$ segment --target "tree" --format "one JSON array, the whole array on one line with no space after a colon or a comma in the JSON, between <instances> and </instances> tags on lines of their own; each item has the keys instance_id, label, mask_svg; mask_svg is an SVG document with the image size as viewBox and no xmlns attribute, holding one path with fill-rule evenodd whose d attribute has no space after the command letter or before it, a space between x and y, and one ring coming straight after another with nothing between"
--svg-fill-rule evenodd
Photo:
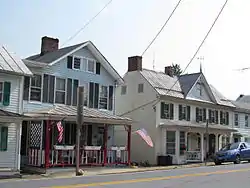
<instances>
[{"instance_id":1,"label":"tree","mask_svg":"<svg viewBox=\"0 0 250 188\"><path fill-rule=\"evenodd\" d=\"M172 68L174 77L175 76L180 76L182 73L183 72L179 64L174 64L173 62L171 66Z\"/></svg>"}]
</instances>

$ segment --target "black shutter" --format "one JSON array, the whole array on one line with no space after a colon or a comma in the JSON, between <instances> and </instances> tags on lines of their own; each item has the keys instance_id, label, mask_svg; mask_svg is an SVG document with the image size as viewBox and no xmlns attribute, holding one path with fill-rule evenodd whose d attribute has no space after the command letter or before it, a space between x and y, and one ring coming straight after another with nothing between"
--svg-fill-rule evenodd
<instances>
[{"instance_id":1,"label":"black shutter","mask_svg":"<svg viewBox=\"0 0 250 188\"><path fill-rule=\"evenodd\" d=\"M174 106L171 102L170 104L170 119L173 119L174 117Z\"/></svg>"},{"instance_id":2,"label":"black shutter","mask_svg":"<svg viewBox=\"0 0 250 188\"><path fill-rule=\"evenodd\" d=\"M166 119L166 116L164 112L165 108L165 103L163 102L161 102L161 119Z\"/></svg>"},{"instance_id":3,"label":"black shutter","mask_svg":"<svg viewBox=\"0 0 250 188\"><path fill-rule=\"evenodd\" d=\"M55 82L55 76L49 76L49 88L50 86L49 95L49 103L54 103L54 96Z\"/></svg>"},{"instance_id":4,"label":"black shutter","mask_svg":"<svg viewBox=\"0 0 250 188\"><path fill-rule=\"evenodd\" d=\"M67 81L67 98L66 103L67 105L71 105L72 103L72 79L68 78Z\"/></svg>"},{"instance_id":5,"label":"black shutter","mask_svg":"<svg viewBox=\"0 0 250 188\"><path fill-rule=\"evenodd\" d=\"M185 120L190 121L190 106L187 106L187 119Z\"/></svg>"},{"instance_id":6,"label":"black shutter","mask_svg":"<svg viewBox=\"0 0 250 188\"><path fill-rule=\"evenodd\" d=\"M94 108L98 108L99 98L99 84L97 83L95 83L94 92Z\"/></svg>"},{"instance_id":7,"label":"black shutter","mask_svg":"<svg viewBox=\"0 0 250 188\"><path fill-rule=\"evenodd\" d=\"M87 125L87 145L90 146L92 145L92 125Z\"/></svg>"},{"instance_id":8,"label":"black shutter","mask_svg":"<svg viewBox=\"0 0 250 188\"><path fill-rule=\"evenodd\" d=\"M182 120L183 119L182 112L182 105L179 105L179 120Z\"/></svg>"},{"instance_id":9,"label":"black shutter","mask_svg":"<svg viewBox=\"0 0 250 188\"><path fill-rule=\"evenodd\" d=\"M228 125L229 125L229 112L226 112L226 118L225 122L226 120L225 124Z\"/></svg>"},{"instance_id":10,"label":"black shutter","mask_svg":"<svg viewBox=\"0 0 250 188\"><path fill-rule=\"evenodd\" d=\"M222 118L223 114L221 110L220 113L220 124L223 124L223 122Z\"/></svg>"},{"instance_id":11,"label":"black shutter","mask_svg":"<svg viewBox=\"0 0 250 188\"><path fill-rule=\"evenodd\" d=\"M199 114L199 109L200 108L196 107L196 122L199 122L200 121Z\"/></svg>"},{"instance_id":12,"label":"black shutter","mask_svg":"<svg viewBox=\"0 0 250 188\"><path fill-rule=\"evenodd\" d=\"M215 123L218 124L218 118L219 120L218 115L218 111L216 109L215 114Z\"/></svg>"},{"instance_id":13,"label":"black shutter","mask_svg":"<svg viewBox=\"0 0 250 188\"><path fill-rule=\"evenodd\" d=\"M23 96L23 100L28 100L29 96L29 89L30 81L30 77L25 76L24 79L24 87Z\"/></svg>"},{"instance_id":14,"label":"black shutter","mask_svg":"<svg viewBox=\"0 0 250 188\"><path fill-rule=\"evenodd\" d=\"M108 110L112 111L113 109L113 96L114 90L113 92L114 88L113 86L109 86L109 97L108 104L109 102L108 106Z\"/></svg>"},{"instance_id":15,"label":"black shutter","mask_svg":"<svg viewBox=\"0 0 250 188\"><path fill-rule=\"evenodd\" d=\"M72 67L73 63L73 57L72 56L68 56L67 59L67 67L68 69L72 69L73 65Z\"/></svg>"},{"instance_id":16,"label":"black shutter","mask_svg":"<svg viewBox=\"0 0 250 188\"><path fill-rule=\"evenodd\" d=\"M95 83L91 82L89 84L89 107L92 108L94 107L94 84Z\"/></svg>"},{"instance_id":17,"label":"black shutter","mask_svg":"<svg viewBox=\"0 0 250 188\"><path fill-rule=\"evenodd\" d=\"M98 62L96 62L96 74L99 74L100 75L101 64Z\"/></svg>"},{"instance_id":18,"label":"black shutter","mask_svg":"<svg viewBox=\"0 0 250 188\"><path fill-rule=\"evenodd\" d=\"M212 119L211 114L212 113L211 110L210 108L208 112L209 112L209 123L212 123Z\"/></svg>"},{"instance_id":19,"label":"black shutter","mask_svg":"<svg viewBox=\"0 0 250 188\"><path fill-rule=\"evenodd\" d=\"M73 83L73 101L72 105L76 106L77 104L77 89L79 85L79 81L78 80L74 80Z\"/></svg>"},{"instance_id":20,"label":"black shutter","mask_svg":"<svg viewBox=\"0 0 250 188\"><path fill-rule=\"evenodd\" d=\"M206 122L206 109L204 107L203 112L203 122Z\"/></svg>"},{"instance_id":21,"label":"black shutter","mask_svg":"<svg viewBox=\"0 0 250 188\"><path fill-rule=\"evenodd\" d=\"M43 76L43 100L41 100L45 103L49 102L49 88L50 90L49 83L49 75L45 74Z\"/></svg>"}]
</instances>

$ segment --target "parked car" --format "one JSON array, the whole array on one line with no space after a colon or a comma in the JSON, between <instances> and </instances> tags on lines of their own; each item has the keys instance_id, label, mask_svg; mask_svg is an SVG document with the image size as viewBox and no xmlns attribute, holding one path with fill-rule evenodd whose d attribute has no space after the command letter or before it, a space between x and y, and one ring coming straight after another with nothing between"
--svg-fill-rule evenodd
<instances>
[{"instance_id":1,"label":"parked car","mask_svg":"<svg viewBox=\"0 0 250 188\"><path fill-rule=\"evenodd\" d=\"M238 142L236 143L228 144L216 153L215 156L214 161L216 165L219 165L224 162L234 162L235 164L239 164L242 160L246 160L250 162L250 144L245 142Z\"/></svg>"}]
</instances>

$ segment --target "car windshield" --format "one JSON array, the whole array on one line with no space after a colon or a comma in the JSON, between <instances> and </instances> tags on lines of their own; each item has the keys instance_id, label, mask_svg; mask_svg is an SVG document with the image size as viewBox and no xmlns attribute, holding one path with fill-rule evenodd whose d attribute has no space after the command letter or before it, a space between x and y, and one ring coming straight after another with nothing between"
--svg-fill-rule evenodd
<instances>
[{"instance_id":1,"label":"car windshield","mask_svg":"<svg viewBox=\"0 0 250 188\"><path fill-rule=\"evenodd\" d=\"M223 151L230 150L237 149L239 145L239 143L232 143L234 144L229 144L222 148L221 150Z\"/></svg>"}]
</instances>

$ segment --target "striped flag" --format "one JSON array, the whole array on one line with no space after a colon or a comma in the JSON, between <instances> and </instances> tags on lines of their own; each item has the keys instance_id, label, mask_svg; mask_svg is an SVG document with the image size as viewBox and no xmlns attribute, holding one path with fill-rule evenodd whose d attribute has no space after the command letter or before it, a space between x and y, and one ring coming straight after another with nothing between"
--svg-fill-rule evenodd
<instances>
[{"instance_id":1,"label":"striped flag","mask_svg":"<svg viewBox=\"0 0 250 188\"><path fill-rule=\"evenodd\" d=\"M59 133L58 136L58 142L61 143L63 138L63 127L61 122L60 120L57 124L57 128Z\"/></svg>"},{"instance_id":2,"label":"striped flag","mask_svg":"<svg viewBox=\"0 0 250 188\"><path fill-rule=\"evenodd\" d=\"M151 147L153 147L153 143L151 138L148 134L146 130L143 128L138 130L137 129L136 133L141 136L144 141Z\"/></svg>"}]
</instances>

